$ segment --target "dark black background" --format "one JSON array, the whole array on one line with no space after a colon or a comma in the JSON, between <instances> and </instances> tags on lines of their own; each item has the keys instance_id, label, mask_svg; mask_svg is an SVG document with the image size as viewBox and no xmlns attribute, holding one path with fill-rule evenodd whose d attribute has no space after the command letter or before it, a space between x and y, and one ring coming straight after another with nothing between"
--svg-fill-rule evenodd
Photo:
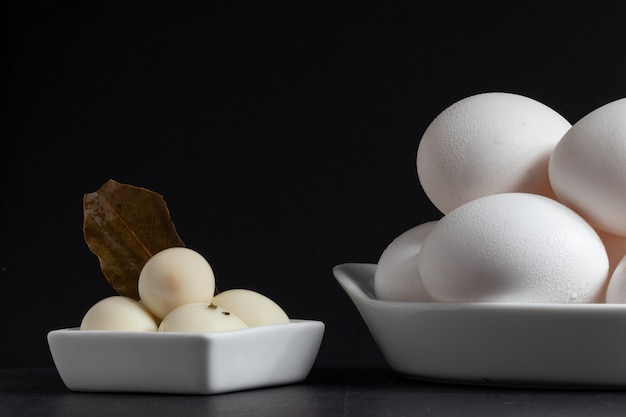
<instances>
[{"instance_id":1,"label":"dark black background","mask_svg":"<svg viewBox=\"0 0 626 417\"><path fill-rule=\"evenodd\" d=\"M458 99L484 91L508 91L532 97L554 108L573 123L590 111L625 95L626 7L623 2L386 2L322 3L313 1L213 2L196 0L126 2L28 1L4 5L3 29L0 212L0 367L51 366L45 334L53 329L78 325L85 311L98 300L113 293L84 242L82 232L82 195L96 190L110 178L151 189L165 196L178 231L186 245L204 254L213 266L220 289L246 287L262 292L277 301L291 317L323 320L328 327L316 367L382 367L386 365L354 306L333 278L332 266L345 262L375 262L392 238L414 225L441 217L421 191L414 166L419 136L438 113Z\"/></svg>"}]
</instances>

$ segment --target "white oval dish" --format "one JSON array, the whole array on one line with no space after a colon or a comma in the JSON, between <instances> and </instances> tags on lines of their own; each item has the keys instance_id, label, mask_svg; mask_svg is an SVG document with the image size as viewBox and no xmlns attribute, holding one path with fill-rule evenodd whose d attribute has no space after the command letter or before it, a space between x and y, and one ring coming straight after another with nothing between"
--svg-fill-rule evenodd
<instances>
[{"instance_id":1,"label":"white oval dish","mask_svg":"<svg viewBox=\"0 0 626 417\"><path fill-rule=\"evenodd\" d=\"M349 263L336 266L333 270L336 279L355 304L387 362L396 372L412 378L464 383L546 387L591 387L626 388L626 304L551 304L483 303L398 302L377 300L374 295L373 282L376 264Z\"/></svg>"},{"instance_id":2,"label":"white oval dish","mask_svg":"<svg viewBox=\"0 0 626 417\"><path fill-rule=\"evenodd\" d=\"M291 323L255 327L239 330L209 333L185 333L106 331L82 331L75 328L55 330L48 333L48 342L55 365L63 382L70 390L98 392L143 392L185 394L213 394L300 382L307 377L317 356L325 328L324 322L309 320L291 320Z\"/></svg>"}]
</instances>

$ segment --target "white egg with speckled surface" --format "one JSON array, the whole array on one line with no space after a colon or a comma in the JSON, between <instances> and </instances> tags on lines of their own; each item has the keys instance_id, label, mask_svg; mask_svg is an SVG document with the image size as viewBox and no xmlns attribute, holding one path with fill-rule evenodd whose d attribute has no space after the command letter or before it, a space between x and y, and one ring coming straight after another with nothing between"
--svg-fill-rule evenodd
<instances>
[{"instance_id":1,"label":"white egg with speckled surface","mask_svg":"<svg viewBox=\"0 0 626 417\"><path fill-rule=\"evenodd\" d=\"M501 193L480 198L460 206L443 217L424 240L419 257L419 270L425 287L430 295L438 301L459 302L483 301L537 303L590 303L603 302L608 275L608 257L602 241L595 231L583 218L561 203L539 195L526 193Z\"/></svg>"},{"instance_id":2,"label":"white egg with speckled surface","mask_svg":"<svg viewBox=\"0 0 626 417\"><path fill-rule=\"evenodd\" d=\"M606 303L619 303L621 304L626 303L626 255L621 261L613 272L610 279L606 295Z\"/></svg>"},{"instance_id":3,"label":"white egg with speckled surface","mask_svg":"<svg viewBox=\"0 0 626 417\"><path fill-rule=\"evenodd\" d=\"M414 227L402 233L393 240L382 253L378 262L374 278L374 286L376 298L381 300L392 301L410 301L423 302L432 300L425 289L420 276L418 266L418 257L423 241L437 221L430 221Z\"/></svg>"},{"instance_id":4,"label":"white egg with speckled surface","mask_svg":"<svg viewBox=\"0 0 626 417\"><path fill-rule=\"evenodd\" d=\"M552 150L572 125L553 109L531 98L511 93L491 92L474 95L458 101L441 112L428 126L420 141L417 154L417 173L424 191L435 206L444 214L464 203L483 196L506 192L527 192L553 197L548 177L548 163Z\"/></svg>"},{"instance_id":5,"label":"white egg with speckled surface","mask_svg":"<svg viewBox=\"0 0 626 417\"><path fill-rule=\"evenodd\" d=\"M609 275L616 269L622 258L626 256L626 236L620 236L607 233L596 229L596 231L600 237L603 242L608 255L609 261Z\"/></svg>"},{"instance_id":6,"label":"white egg with speckled surface","mask_svg":"<svg viewBox=\"0 0 626 417\"><path fill-rule=\"evenodd\" d=\"M556 146L549 162L549 177L554 191L559 200L579 213L596 228L617 235L626 236L626 97L604 105L591 112L575 123Z\"/></svg>"}]
</instances>

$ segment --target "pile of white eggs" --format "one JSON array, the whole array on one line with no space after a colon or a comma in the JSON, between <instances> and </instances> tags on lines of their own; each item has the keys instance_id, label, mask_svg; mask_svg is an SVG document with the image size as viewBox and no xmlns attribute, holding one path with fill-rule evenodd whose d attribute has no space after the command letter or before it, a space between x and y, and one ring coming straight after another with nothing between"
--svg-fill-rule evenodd
<instances>
[{"instance_id":1,"label":"pile of white eggs","mask_svg":"<svg viewBox=\"0 0 626 417\"><path fill-rule=\"evenodd\" d=\"M215 277L211 266L201 254L189 248L176 247L163 250L157 253L148 260L141 271L138 282L139 300L119 295L108 297L94 304L82 318L80 330L147 331L174 332L216 332L283 323L289 323L289 318L282 308L271 299L255 291L246 289L231 289L215 294Z\"/></svg>"},{"instance_id":2,"label":"pile of white eggs","mask_svg":"<svg viewBox=\"0 0 626 417\"><path fill-rule=\"evenodd\" d=\"M421 186L430 200L444 215L441 219L421 224L401 234L381 253L374 279L376 298L391 301L570 303L626 303L626 98L610 102L589 113L573 125L551 108L531 98L509 93L493 92L471 96L454 103L437 116L423 133L417 152L417 172Z\"/></svg>"}]
</instances>

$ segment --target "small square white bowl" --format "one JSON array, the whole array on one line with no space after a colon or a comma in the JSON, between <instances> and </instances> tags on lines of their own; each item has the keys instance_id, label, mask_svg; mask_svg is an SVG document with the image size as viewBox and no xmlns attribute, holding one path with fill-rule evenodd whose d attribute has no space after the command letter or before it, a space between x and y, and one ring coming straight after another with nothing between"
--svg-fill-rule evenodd
<instances>
[{"instance_id":1,"label":"small square white bowl","mask_svg":"<svg viewBox=\"0 0 626 417\"><path fill-rule=\"evenodd\" d=\"M294 383L305 379L313 366L321 344L325 327L323 322L311 320L291 320L290 323L256 327L246 329L211 333L187 333L104 331L82 331L76 328L54 330L48 333L48 342L55 365L63 382L70 390L93 392L141 392L183 394L213 394Z\"/></svg>"}]
</instances>

